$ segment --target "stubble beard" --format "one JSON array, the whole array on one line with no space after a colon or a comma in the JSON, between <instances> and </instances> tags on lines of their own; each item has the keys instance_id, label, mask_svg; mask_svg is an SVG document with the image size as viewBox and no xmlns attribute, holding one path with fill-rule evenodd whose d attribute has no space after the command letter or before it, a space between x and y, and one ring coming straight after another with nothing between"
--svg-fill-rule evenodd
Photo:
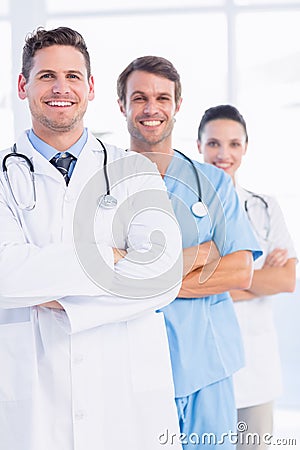
<instances>
[{"instance_id":1,"label":"stubble beard","mask_svg":"<svg viewBox=\"0 0 300 450\"><path fill-rule=\"evenodd\" d=\"M74 129L78 123L80 123L83 119L86 109L82 111L78 111L76 115L70 118L61 117L61 120L54 120L43 114L37 114L33 111L31 111L32 115L36 122L37 122L49 130L60 133L65 133L70 131Z\"/></svg>"},{"instance_id":2,"label":"stubble beard","mask_svg":"<svg viewBox=\"0 0 300 450\"><path fill-rule=\"evenodd\" d=\"M173 130L174 122L170 123L168 127L164 130L164 132L157 136L151 136L147 137L142 133L141 133L137 127L135 127L131 121L128 121L127 124L128 131L131 137L139 142L146 144L150 146L154 146L161 143L162 142L170 136Z\"/></svg>"}]
</instances>

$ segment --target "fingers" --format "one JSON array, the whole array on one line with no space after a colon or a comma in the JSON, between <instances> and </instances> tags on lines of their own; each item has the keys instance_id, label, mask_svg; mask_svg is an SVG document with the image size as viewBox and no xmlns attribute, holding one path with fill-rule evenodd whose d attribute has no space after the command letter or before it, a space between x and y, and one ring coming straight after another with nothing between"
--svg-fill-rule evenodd
<instances>
[{"instance_id":1,"label":"fingers","mask_svg":"<svg viewBox=\"0 0 300 450\"><path fill-rule=\"evenodd\" d=\"M124 250L119 249L117 248L113 248L114 260L114 264L115 264L119 261L126 256L127 252Z\"/></svg>"},{"instance_id":2,"label":"fingers","mask_svg":"<svg viewBox=\"0 0 300 450\"><path fill-rule=\"evenodd\" d=\"M264 264L266 267L266 265L270 266L281 267L285 265L288 259L288 253L287 249L282 249L276 248L268 254Z\"/></svg>"},{"instance_id":3,"label":"fingers","mask_svg":"<svg viewBox=\"0 0 300 450\"><path fill-rule=\"evenodd\" d=\"M43 307L55 309L59 309L62 310L64 309L62 305L56 301L48 301L50 302L43 303L38 305L38 306Z\"/></svg>"}]
</instances>

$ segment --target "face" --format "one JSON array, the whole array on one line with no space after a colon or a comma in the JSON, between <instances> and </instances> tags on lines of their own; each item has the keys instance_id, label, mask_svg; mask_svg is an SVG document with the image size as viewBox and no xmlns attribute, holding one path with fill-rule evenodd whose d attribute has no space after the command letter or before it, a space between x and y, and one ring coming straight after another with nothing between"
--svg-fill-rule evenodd
<instances>
[{"instance_id":1,"label":"face","mask_svg":"<svg viewBox=\"0 0 300 450\"><path fill-rule=\"evenodd\" d=\"M137 70L131 73L127 79L126 92L126 105L119 101L120 110L127 119L128 130L131 136L131 148L136 150L143 149L147 151L154 151L154 147L161 144L166 147L171 146L171 135L174 124L174 117L180 108L181 100L177 106L175 103L175 83L169 79L146 72Z\"/></svg>"},{"instance_id":2,"label":"face","mask_svg":"<svg viewBox=\"0 0 300 450\"><path fill-rule=\"evenodd\" d=\"M208 122L205 126L201 137L201 141L197 142L200 153L202 153L205 162L214 165L228 173L234 181L235 174L241 163L242 158L245 153L247 148L246 135L243 127L240 123L233 120L225 119L217 119Z\"/></svg>"},{"instance_id":3,"label":"face","mask_svg":"<svg viewBox=\"0 0 300 450\"><path fill-rule=\"evenodd\" d=\"M83 117L86 112L88 101L94 99L94 87L93 78L87 79L87 72L83 55L76 49L71 46L65 46L56 45L38 50L35 55L32 69L28 80L26 81L23 75L19 75L18 88L18 94L21 99L27 98L32 117L32 122L33 128L36 134L41 137L50 132L60 133L64 133L79 129L83 130Z\"/></svg>"}]
</instances>

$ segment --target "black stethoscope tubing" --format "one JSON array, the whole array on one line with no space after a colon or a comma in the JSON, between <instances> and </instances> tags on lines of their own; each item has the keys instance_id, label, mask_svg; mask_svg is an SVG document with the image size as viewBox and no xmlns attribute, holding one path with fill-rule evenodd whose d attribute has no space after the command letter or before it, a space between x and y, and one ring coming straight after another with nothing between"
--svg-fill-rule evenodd
<instances>
[{"instance_id":1,"label":"black stethoscope tubing","mask_svg":"<svg viewBox=\"0 0 300 450\"><path fill-rule=\"evenodd\" d=\"M11 194L18 208L25 210L30 211L35 208L36 202L36 193L34 175L34 166L31 160L25 155L17 152L17 146L15 142L10 153L9 153L3 158L2 165L2 169L4 176L9 188ZM11 185L9 177L7 171L7 160L12 157L17 157L23 159L29 169L31 180L33 192L33 196L32 203L26 206L23 205L18 202L14 194L14 191Z\"/></svg>"},{"instance_id":2,"label":"black stethoscope tubing","mask_svg":"<svg viewBox=\"0 0 300 450\"><path fill-rule=\"evenodd\" d=\"M188 156L176 149L174 149L174 151L181 155L184 159L188 161L192 168L194 173L197 185L198 196L198 200L191 206L191 210L194 216L201 218L207 215L208 211L206 206L204 202L202 200L202 194L200 180L199 174L195 165L191 158L188 157Z\"/></svg>"},{"instance_id":3,"label":"black stethoscope tubing","mask_svg":"<svg viewBox=\"0 0 300 450\"><path fill-rule=\"evenodd\" d=\"M15 142L12 148L12 152L7 154L3 159L2 164L2 169L4 174L7 174L7 160L11 157L16 157L16 156L24 159L28 166L32 175L34 172L34 167L32 161L25 155L17 152L17 147Z\"/></svg>"},{"instance_id":4,"label":"black stethoscope tubing","mask_svg":"<svg viewBox=\"0 0 300 450\"><path fill-rule=\"evenodd\" d=\"M198 201L202 203L202 196L200 180L199 175L194 163L191 158L190 158L186 155L180 151L176 149L173 150L178 153L186 159L190 164L194 172L197 185L198 199Z\"/></svg>"},{"instance_id":5,"label":"black stethoscope tubing","mask_svg":"<svg viewBox=\"0 0 300 450\"><path fill-rule=\"evenodd\" d=\"M108 160L107 150L105 146L101 140L97 138L98 141L101 145L103 149L104 154L103 167L104 174L106 186L106 195L110 195L110 185L108 176L107 165L107 158Z\"/></svg>"},{"instance_id":6,"label":"black stethoscope tubing","mask_svg":"<svg viewBox=\"0 0 300 450\"><path fill-rule=\"evenodd\" d=\"M15 142L10 153L9 153L3 158L2 165L2 170L9 187L9 189L17 206L22 209L31 210L35 207L36 198L35 193L34 170L34 166L31 160L25 155L17 152L17 146ZM7 160L12 157L17 157L23 159L26 163L30 171L31 176L33 185L34 201L32 206L28 207L21 207L17 201L14 194L9 178L7 171ZM117 205L117 201L110 193L110 184L108 175L107 164L108 157L106 148L102 141L97 138L98 142L101 144L104 153L103 168L106 187L106 194L102 196L100 202L100 206L103 206L105 208L112 208Z\"/></svg>"},{"instance_id":7,"label":"black stethoscope tubing","mask_svg":"<svg viewBox=\"0 0 300 450\"><path fill-rule=\"evenodd\" d=\"M248 190L246 191L249 193L250 193L252 198L256 198L257 199L264 205L266 213L268 225L267 224L266 234L264 238L265 241L267 241L269 237L270 231L270 222L271 220L270 215L268 202L260 195L256 194L255 193ZM251 222L252 222L249 211L248 204L249 199L246 199L244 202L244 208L250 221Z\"/></svg>"},{"instance_id":8,"label":"black stethoscope tubing","mask_svg":"<svg viewBox=\"0 0 300 450\"><path fill-rule=\"evenodd\" d=\"M267 211L268 211L269 206L265 199L261 196L257 194L253 193L249 191L247 192L250 192L251 196L260 200L264 205ZM245 210L247 214L249 213L248 208L248 200L245 200L244 205Z\"/></svg>"}]
</instances>

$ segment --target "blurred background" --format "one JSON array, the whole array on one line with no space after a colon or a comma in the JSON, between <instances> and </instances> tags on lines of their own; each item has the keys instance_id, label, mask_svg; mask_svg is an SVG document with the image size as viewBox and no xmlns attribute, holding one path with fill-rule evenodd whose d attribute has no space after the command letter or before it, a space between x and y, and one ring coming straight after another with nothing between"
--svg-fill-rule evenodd
<instances>
[{"instance_id":1,"label":"blurred background","mask_svg":"<svg viewBox=\"0 0 300 450\"><path fill-rule=\"evenodd\" d=\"M300 160L300 0L183 0L99 0L28 0L24 3L17 0L0 0L0 39L2 66L0 73L0 148L9 147L24 128L31 127L26 103L17 98L17 78L21 68L21 52L26 34L40 26L46 27L69 26L78 30L85 38L91 57L96 86L96 99L90 103L85 123L93 131L102 136L105 141L127 148L129 142L125 121L117 108L116 81L119 74L135 57L152 54L165 57L171 60L181 75L183 87L183 102L175 127L173 145L195 159L201 160L196 147L197 130L200 119L206 108L223 103L230 103L238 107L247 122L249 137L248 153L239 174L239 182L248 189L276 196L283 210L299 256L300 252L300 177L298 173ZM287 439L283 448L300 449L300 336L299 328L300 303L299 263L297 288L294 294L274 296L275 314L283 363L284 391L276 404L275 431L279 438Z\"/></svg>"}]
</instances>

